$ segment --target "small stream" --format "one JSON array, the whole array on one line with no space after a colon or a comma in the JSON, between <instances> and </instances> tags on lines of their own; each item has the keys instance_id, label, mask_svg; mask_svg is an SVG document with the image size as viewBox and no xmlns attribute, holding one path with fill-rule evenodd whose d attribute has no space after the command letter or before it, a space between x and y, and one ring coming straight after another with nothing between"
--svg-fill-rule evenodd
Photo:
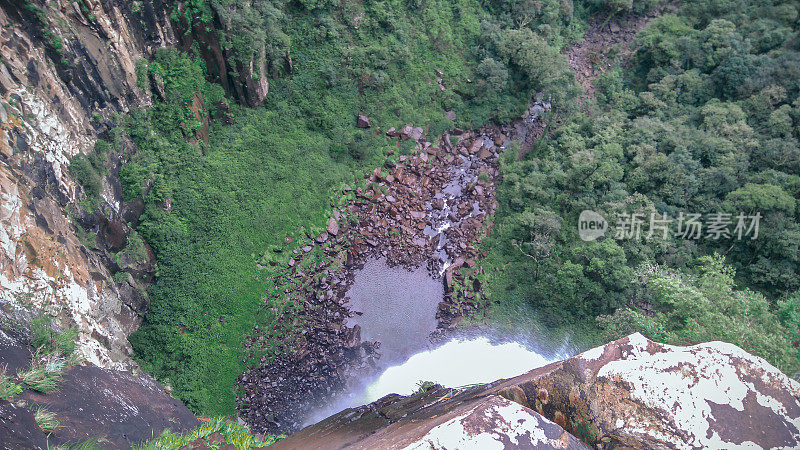
<instances>
[{"instance_id":1,"label":"small stream","mask_svg":"<svg viewBox=\"0 0 800 450\"><path fill-rule=\"evenodd\" d=\"M457 212L458 204L466 195L465 189L477 180L478 170L474 162L475 155L466 156L458 155L462 163L453 170L452 179L427 205L428 209L427 217L429 223L423 231L424 235L431 239L437 240L437 245L433 256L439 263L438 273L440 277L452 263L452 257L447 253L446 246L448 242L446 232L449 228L460 225L463 220L483 214L477 201L471 201L472 208L468 215L459 218ZM481 136L484 148L491 152L502 151L502 147L496 147L492 139L485 136Z\"/></svg>"}]
</instances>

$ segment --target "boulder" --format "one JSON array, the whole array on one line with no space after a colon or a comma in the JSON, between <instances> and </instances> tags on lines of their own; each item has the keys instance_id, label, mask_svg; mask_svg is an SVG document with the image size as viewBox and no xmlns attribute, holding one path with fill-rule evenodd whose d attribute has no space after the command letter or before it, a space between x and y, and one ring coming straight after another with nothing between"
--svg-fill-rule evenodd
<instances>
[{"instance_id":1,"label":"boulder","mask_svg":"<svg viewBox=\"0 0 800 450\"><path fill-rule=\"evenodd\" d=\"M305 449L309 448L328 449L350 448L355 449L439 449L476 448L589 449L585 445L554 423L528 408L497 395L462 399L455 395L456 391L436 386L423 393L408 397L391 394L369 405L343 411L315 425L306 428L286 439L272 445L269 449Z\"/></svg>"},{"instance_id":2,"label":"boulder","mask_svg":"<svg viewBox=\"0 0 800 450\"><path fill-rule=\"evenodd\" d=\"M772 448L800 448L800 385L761 358L750 355L732 344L713 342L684 347L656 343L637 333L566 359L531 371L518 377L460 390L437 386L425 392L406 397L392 394L368 405L345 410L303 430L274 445L273 449L314 448L410 448L414 449L475 448Z\"/></svg>"},{"instance_id":3,"label":"boulder","mask_svg":"<svg viewBox=\"0 0 800 450\"><path fill-rule=\"evenodd\" d=\"M158 435L167 428L177 432L184 432L198 426L198 420L180 401L169 396L158 382L148 375L135 375L131 372L105 369L94 366L76 366L67 369L57 390L44 394L27 389L16 396L11 403L0 400L0 449L34 448L53 448L58 445L79 442L102 436L106 448L127 448ZM0 331L0 367L23 369L28 367L31 350ZM61 427L44 439L29 412L43 406L58 417Z\"/></svg>"},{"instance_id":4,"label":"boulder","mask_svg":"<svg viewBox=\"0 0 800 450\"><path fill-rule=\"evenodd\" d=\"M400 131L400 135L401 139L406 140L410 138L414 128L412 125L407 125Z\"/></svg>"},{"instance_id":5,"label":"boulder","mask_svg":"<svg viewBox=\"0 0 800 450\"><path fill-rule=\"evenodd\" d=\"M483 148L484 144L483 139L479 138L472 143L469 149L469 154L475 154L477 153Z\"/></svg>"},{"instance_id":6,"label":"boulder","mask_svg":"<svg viewBox=\"0 0 800 450\"><path fill-rule=\"evenodd\" d=\"M327 231L330 235L334 236L338 235L339 231L339 227L335 218L331 217L328 223L327 227Z\"/></svg>"},{"instance_id":7,"label":"boulder","mask_svg":"<svg viewBox=\"0 0 800 450\"><path fill-rule=\"evenodd\" d=\"M369 117L368 117L362 113L359 113L357 119L357 127L360 128L370 128L371 124Z\"/></svg>"},{"instance_id":8,"label":"boulder","mask_svg":"<svg viewBox=\"0 0 800 450\"><path fill-rule=\"evenodd\" d=\"M395 129L397 128L393 127L391 127L387 130L386 134L387 136L392 137L398 137L400 136L400 132Z\"/></svg>"},{"instance_id":9,"label":"boulder","mask_svg":"<svg viewBox=\"0 0 800 450\"><path fill-rule=\"evenodd\" d=\"M797 448L800 444L800 383L790 378L761 358L749 354L733 344L713 342L684 347L656 343L637 333L498 384L491 391L536 410L591 445L606 448L732 448L750 445L762 448Z\"/></svg>"},{"instance_id":10,"label":"boulder","mask_svg":"<svg viewBox=\"0 0 800 450\"><path fill-rule=\"evenodd\" d=\"M424 133L424 129L420 127L414 127L411 125L406 125L400 133L400 137L404 140L411 139L417 141L421 138Z\"/></svg>"}]
</instances>

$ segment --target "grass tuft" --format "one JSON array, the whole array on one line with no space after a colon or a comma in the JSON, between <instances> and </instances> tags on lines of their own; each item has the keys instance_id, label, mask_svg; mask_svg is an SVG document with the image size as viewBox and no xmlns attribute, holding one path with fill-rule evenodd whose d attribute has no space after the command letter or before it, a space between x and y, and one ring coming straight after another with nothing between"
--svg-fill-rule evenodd
<instances>
[{"instance_id":1,"label":"grass tuft","mask_svg":"<svg viewBox=\"0 0 800 450\"><path fill-rule=\"evenodd\" d=\"M26 370L21 370L17 372L17 377L19 382L24 388L28 388L43 393L50 392L56 390L62 379L64 371L67 366L67 362L65 358L55 354L49 354L39 357L36 355L32 358L30 368Z\"/></svg>"},{"instance_id":2,"label":"grass tuft","mask_svg":"<svg viewBox=\"0 0 800 450\"><path fill-rule=\"evenodd\" d=\"M60 423L55 413L51 412L44 408L40 406L34 414L35 421L41 430L46 433L51 433L61 427Z\"/></svg>"},{"instance_id":3,"label":"grass tuft","mask_svg":"<svg viewBox=\"0 0 800 450\"><path fill-rule=\"evenodd\" d=\"M6 366L0 368L0 399L8 401L12 400L14 397L23 391L23 388L17 384L13 382L6 372Z\"/></svg>"},{"instance_id":4,"label":"grass tuft","mask_svg":"<svg viewBox=\"0 0 800 450\"><path fill-rule=\"evenodd\" d=\"M249 428L223 417L216 417L208 420L189 433L176 433L165 429L161 436L150 441L133 447L134 450L177 450L199 439L203 439L216 432L222 434L226 444L232 444L239 450L248 450L268 446L286 437L282 436L266 436L262 440L252 434Z\"/></svg>"}]
</instances>

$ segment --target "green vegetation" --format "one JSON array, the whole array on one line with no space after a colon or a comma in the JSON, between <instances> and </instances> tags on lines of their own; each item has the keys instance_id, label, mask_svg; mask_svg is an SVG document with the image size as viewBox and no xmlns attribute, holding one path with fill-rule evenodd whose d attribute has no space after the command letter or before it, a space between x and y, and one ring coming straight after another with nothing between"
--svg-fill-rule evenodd
<instances>
[{"instance_id":1,"label":"green vegetation","mask_svg":"<svg viewBox=\"0 0 800 450\"><path fill-rule=\"evenodd\" d=\"M34 417L36 423L41 430L46 433L51 433L57 430L61 425L55 413L48 411L46 408L40 407L35 410Z\"/></svg>"},{"instance_id":2,"label":"green vegetation","mask_svg":"<svg viewBox=\"0 0 800 450\"><path fill-rule=\"evenodd\" d=\"M103 140L98 140L95 145L94 151L87 155L79 154L70 159L70 173L83 189L86 198L85 205L92 210L98 206L102 189L102 179L107 171L106 165L109 153L113 148L113 144Z\"/></svg>"},{"instance_id":3,"label":"green vegetation","mask_svg":"<svg viewBox=\"0 0 800 450\"><path fill-rule=\"evenodd\" d=\"M73 443L68 443L59 445L52 447L56 450L102 450L105 448L100 442L102 438L92 438L87 440L79 442Z\"/></svg>"},{"instance_id":4,"label":"green vegetation","mask_svg":"<svg viewBox=\"0 0 800 450\"><path fill-rule=\"evenodd\" d=\"M55 327L51 317L43 315L33 317L28 327L30 334L30 344L35 350L30 361L30 366L26 369L19 369L14 377L7 374L5 367L0 368L0 398L9 401L25 389L29 389L43 393L50 392L57 389L67 368L80 362L79 356L74 352L78 333L77 329L71 328L59 331ZM3 325L12 329L19 328L19 324L9 323Z\"/></svg>"},{"instance_id":5,"label":"green vegetation","mask_svg":"<svg viewBox=\"0 0 800 450\"><path fill-rule=\"evenodd\" d=\"M17 379L22 387L43 393L51 392L57 389L62 380L63 373L67 365L65 360L57 355L50 355L42 358L38 358L34 355L29 368L25 370L20 369L17 373Z\"/></svg>"},{"instance_id":6,"label":"green vegetation","mask_svg":"<svg viewBox=\"0 0 800 450\"><path fill-rule=\"evenodd\" d=\"M619 308L611 316L600 316L598 320L611 340L639 330L656 341L676 345L684 345L714 340L720 340L735 344L770 361L785 373L793 374L800 371L800 361L790 335L771 309L770 303L764 295L746 289L741 291L734 289L734 270L723 263L723 258L717 255L712 257L702 257L696 275L681 273L659 267L645 266L636 274L639 281L633 288L635 298L647 298L652 309L648 314L636 308Z\"/></svg>"},{"instance_id":7,"label":"green vegetation","mask_svg":"<svg viewBox=\"0 0 800 450\"><path fill-rule=\"evenodd\" d=\"M522 114L533 91L547 90L555 99L573 97L572 77L557 50L578 37L583 25L563 3L551 0L541 5L517 5L531 16L553 24L546 28L541 21L522 24L493 16L487 6L473 0L408 2L260 2L256 5L233 0L209 2L201 0L176 4L174 19L206 27L216 15L232 32L224 35L223 46L234 51L238 62L249 61L265 45L270 92L263 107L252 109L231 105L233 124L227 127L214 118L225 101L221 87L206 81L203 64L194 56L161 49L152 61L136 65L140 86L156 93L163 86L164 100L153 94L154 107L129 114L123 126L139 151L129 157L120 174L124 200L142 197L147 205L137 232L152 246L158 261L156 283L150 290L151 308L141 329L130 338L143 368L173 388L173 393L198 414L231 414L234 409L233 381L245 368L244 338L255 326L272 327L276 308L292 308L269 288L276 272L272 267L304 238L302 231L322 230L329 215L331 192L383 162L395 144L378 131L411 123L427 127L428 136L436 136L455 125L443 117L448 110L456 111L459 126L481 125L491 118L503 120ZM200 99L210 119L206 144L204 124L189 108ZM372 130L357 129L354 124L359 110L372 118ZM290 234L295 242L281 253L276 253ZM406 141L396 152L408 153L414 144Z\"/></svg>"},{"instance_id":8,"label":"green vegetation","mask_svg":"<svg viewBox=\"0 0 800 450\"><path fill-rule=\"evenodd\" d=\"M75 349L75 342L78 336L78 332L77 328L69 328L62 331L58 331L54 328L51 317L42 315L32 319L30 327L31 341L31 346L39 352L43 354L56 354L65 357L72 355Z\"/></svg>"},{"instance_id":9,"label":"green vegetation","mask_svg":"<svg viewBox=\"0 0 800 450\"><path fill-rule=\"evenodd\" d=\"M23 388L18 384L13 381L12 378L7 375L5 366L0 369L0 399L4 400L9 401L17 395L23 391Z\"/></svg>"},{"instance_id":10,"label":"green vegetation","mask_svg":"<svg viewBox=\"0 0 800 450\"><path fill-rule=\"evenodd\" d=\"M637 37L630 70L607 70L597 82L597 105L588 113L567 114L522 161L516 161L516 152L508 151L503 158L504 180L498 191L500 203L492 238L487 244L487 295L500 302L493 315L503 322L518 314L533 315L548 327L574 329L591 343L637 330L656 340L684 344L713 339L732 341L794 375L799 368L797 290L800 285L800 230L798 208L800 197L800 98L800 48L797 4L789 1L706 0L681 4L675 12L652 21ZM730 214L732 233L739 214L761 214L758 237L710 239L705 228L699 240L675 236L679 214ZM603 214L613 228L604 239L584 243L578 236L578 215L585 209ZM643 212L642 234L637 238L615 239L613 230L621 225L621 216ZM664 240L660 234L648 238L649 213L666 214L675 222Z\"/></svg>"},{"instance_id":11,"label":"green vegetation","mask_svg":"<svg viewBox=\"0 0 800 450\"><path fill-rule=\"evenodd\" d=\"M298 1L189 0L172 3L173 20L203 29L221 22L220 41L238 67L264 62L271 89L263 107L249 109L231 103L206 69L196 47L186 54L164 49L136 66L139 88L152 93L153 107L127 114L120 128L135 145L120 172L123 200L144 199L145 211L129 247L116 257L142 261L149 243L157 259L157 278L149 293L151 307L140 330L130 338L140 363L197 413L219 415L234 412L234 381L249 361L242 342L255 326L270 329L282 308L292 308L273 287L279 266L302 240L324 228L333 192L385 161L391 151L408 154L414 144L406 140L398 149L381 131L411 123L425 127L431 138L454 126L476 127L491 121L504 122L523 114L533 93L541 92L552 105L546 135L518 162L518 148L511 147L502 158L503 181L482 278L496 322L571 330L587 342L637 329L655 339L685 343L706 339L730 339L789 371L796 369L800 302L798 298L800 159L798 124L800 120L800 55L796 5L789 1L711 0L688 2L650 24L638 37L629 70L608 70L597 81L597 102L588 113L577 111L578 89L561 52L581 37L590 16L607 18L627 12L642 14L656 6L653 0L522 1L464 0ZM575 228L581 210L595 210L610 220L631 212L762 214L759 239L605 239L584 243ZM90 207L98 201L110 143L100 143L96 153L74 158L71 170L83 187ZM355 128L358 111L371 117L372 129ZM444 111L455 111L457 121L445 120ZM659 272L645 276L646 268L659 266ZM233 124L222 124L229 109Z\"/></svg>"},{"instance_id":12,"label":"green vegetation","mask_svg":"<svg viewBox=\"0 0 800 450\"><path fill-rule=\"evenodd\" d=\"M417 395L422 394L426 392L436 386L436 383L431 381L425 381L421 380L417 382L417 389L413 395Z\"/></svg>"},{"instance_id":13,"label":"green vegetation","mask_svg":"<svg viewBox=\"0 0 800 450\"><path fill-rule=\"evenodd\" d=\"M178 450L199 439L205 439L216 433L222 436L224 443L215 443L212 438L204 441L207 448L214 449L227 444L234 445L237 450L248 450L268 446L284 438L286 436L268 436L262 439L255 437L248 428L223 417L217 417L208 420L193 431L184 434L174 433L166 429L163 434L157 438L137 446L133 446L133 450Z\"/></svg>"}]
</instances>

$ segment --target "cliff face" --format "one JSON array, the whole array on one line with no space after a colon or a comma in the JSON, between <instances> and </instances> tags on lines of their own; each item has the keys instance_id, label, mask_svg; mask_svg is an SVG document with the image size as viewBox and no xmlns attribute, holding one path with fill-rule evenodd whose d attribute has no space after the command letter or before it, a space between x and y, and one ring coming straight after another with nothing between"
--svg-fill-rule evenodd
<instances>
[{"instance_id":1,"label":"cliff face","mask_svg":"<svg viewBox=\"0 0 800 450\"><path fill-rule=\"evenodd\" d=\"M88 213L77 205L85 197L69 171L70 158L92 150L98 137L108 133L115 115L150 104L150 89L137 86L137 61L166 46L206 48L199 56L207 60L210 76L223 84L230 95L249 105L261 104L269 86L256 60L246 67L227 67L232 58L220 47L217 29L195 29L171 19L174 6L158 0L127 1L119 0L82 0L76 1L0 0L0 217L0 310L1 316L21 318L20 308L38 308L57 318L62 326L78 326L81 352L91 364L118 369L131 366L127 336L138 327L148 302L142 285L152 277L153 253L145 263L128 271L134 276L112 276L121 268L114 255L125 247L130 231L129 223L138 219L142 203L122 204L117 176L125 151L136 151L131 147L112 152L107 163L108 174L102 179L100 211ZM77 236L91 236L92 244L82 241ZM233 72L240 74L235 83L227 74Z\"/></svg>"},{"instance_id":2,"label":"cliff face","mask_svg":"<svg viewBox=\"0 0 800 450\"><path fill-rule=\"evenodd\" d=\"M129 365L127 336L139 325L139 313L145 309L145 298L136 292L136 283L115 283L101 253L87 249L79 240L67 212L75 213L74 205L81 199L80 190L69 174L69 161L75 154L90 152L97 138L110 124L111 117L132 107L146 105L149 100L136 85L136 61L161 46L175 44L175 38L164 8L156 2L142 2L139 12L133 12L131 2L86 0L81 2L62 1L42 3L13 0L0 2L0 120L0 196L0 299L7 314L19 307L36 307L58 318L63 326L77 326L80 330L80 352L93 364L106 367L124 367ZM104 215L106 225L115 222L121 210L118 193L111 176L103 180ZM106 226L97 228L100 241L111 235Z\"/></svg>"}]
</instances>

